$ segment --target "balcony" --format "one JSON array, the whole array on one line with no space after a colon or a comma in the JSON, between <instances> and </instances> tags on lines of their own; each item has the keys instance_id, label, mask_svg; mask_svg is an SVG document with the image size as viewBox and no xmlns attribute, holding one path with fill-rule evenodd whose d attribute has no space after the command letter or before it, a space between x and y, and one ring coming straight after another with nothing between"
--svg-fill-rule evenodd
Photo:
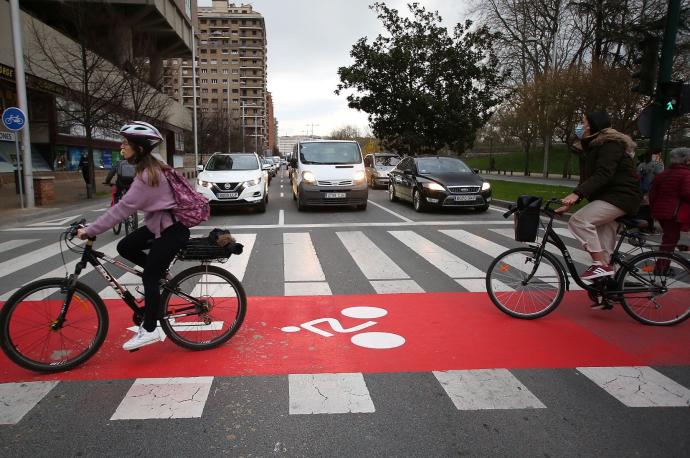
<instances>
[{"instance_id":1,"label":"balcony","mask_svg":"<svg viewBox=\"0 0 690 458\"><path fill-rule=\"evenodd\" d=\"M128 0L103 2L102 0L21 0L20 5L22 10L61 32L70 38L77 39L79 30L74 21L64 20L75 15L74 10L81 4L85 4L83 11L86 23L95 28L110 30L112 24L126 20L129 27L135 32L132 47L135 51L144 48L136 41L139 36L148 44L155 43L155 52L162 58L192 56L192 27L191 18L184 10L184 2L177 0ZM117 50L107 48L106 41L93 41L93 51L117 61ZM192 1L191 9L196 7L196 2Z\"/></svg>"}]
</instances>

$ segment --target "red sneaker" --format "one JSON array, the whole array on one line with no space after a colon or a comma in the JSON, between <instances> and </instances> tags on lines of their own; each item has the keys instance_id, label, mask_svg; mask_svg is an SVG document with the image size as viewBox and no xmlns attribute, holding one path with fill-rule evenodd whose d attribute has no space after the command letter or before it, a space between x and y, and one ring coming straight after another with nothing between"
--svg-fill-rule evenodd
<instances>
[{"instance_id":1,"label":"red sneaker","mask_svg":"<svg viewBox=\"0 0 690 458\"><path fill-rule=\"evenodd\" d=\"M598 265L592 265L587 269L580 275L581 279L586 281L601 277L612 276L614 275L614 271L610 266Z\"/></svg>"}]
</instances>

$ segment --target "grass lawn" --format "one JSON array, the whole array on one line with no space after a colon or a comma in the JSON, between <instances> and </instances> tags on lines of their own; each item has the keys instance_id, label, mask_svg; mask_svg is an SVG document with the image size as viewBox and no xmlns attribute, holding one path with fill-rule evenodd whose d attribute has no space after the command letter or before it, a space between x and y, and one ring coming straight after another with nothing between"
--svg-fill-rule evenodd
<instances>
[{"instance_id":1,"label":"grass lawn","mask_svg":"<svg viewBox=\"0 0 690 458\"><path fill-rule=\"evenodd\" d=\"M491 184L493 198L512 202L516 202L517 198L522 195L529 195L542 197L545 201L551 198L562 198L571 193L574 187L564 186L526 183L498 180L488 180ZM585 204L582 202L572 208L570 212L575 211Z\"/></svg>"},{"instance_id":2,"label":"grass lawn","mask_svg":"<svg viewBox=\"0 0 690 458\"><path fill-rule=\"evenodd\" d=\"M562 173L566 162L570 158L573 175L579 175L579 165L578 158L568 151L567 146L558 144L552 146L549 157L549 173L559 177ZM525 158L524 153L516 151L503 154L494 154L495 168L499 170L504 170L518 172L524 171ZM533 174L541 174L543 169L543 151L539 148L530 152L530 169ZM490 160L488 155L470 158L462 158L470 167L482 170L489 170Z\"/></svg>"}]
</instances>

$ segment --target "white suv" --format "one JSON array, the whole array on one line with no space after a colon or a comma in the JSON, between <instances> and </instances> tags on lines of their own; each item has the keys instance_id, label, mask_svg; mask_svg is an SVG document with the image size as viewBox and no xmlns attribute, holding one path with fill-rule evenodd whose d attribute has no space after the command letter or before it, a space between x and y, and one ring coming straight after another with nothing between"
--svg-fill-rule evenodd
<instances>
[{"instance_id":1,"label":"white suv","mask_svg":"<svg viewBox=\"0 0 690 458\"><path fill-rule=\"evenodd\" d=\"M253 153L232 153L228 154L216 153L208 160L206 165L198 175L196 189L207 197L212 208L223 206L255 206L261 212L265 212L268 199L268 184L258 156Z\"/></svg>"}]
</instances>

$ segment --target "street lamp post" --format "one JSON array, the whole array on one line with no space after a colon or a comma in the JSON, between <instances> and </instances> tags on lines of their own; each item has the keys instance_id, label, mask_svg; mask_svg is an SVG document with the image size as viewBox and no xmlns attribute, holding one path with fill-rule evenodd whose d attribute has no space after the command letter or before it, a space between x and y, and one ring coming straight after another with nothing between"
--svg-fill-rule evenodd
<instances>
[{"instance_id":1,"label":"street lamp post","mask_svg":"<svg viewBox=\"0 0 690 458\"><path fill-rule=\"evenodd\" d=\"M228 75L227 84L227 125L228 131L227 135L228 145L228 151L226 152L231 152L231 128L232 124L230 104L230 96L231 92L230 85L230 75Z\"/></svg>"},{"instance_id":2,"label":"street lamp post","mask_svg":"<svg viewBox=\"0 0 690 458\"><path fill-rule=\"evenodd\" d=\"M244 101L241 101L241 115L242 135L242 152L245 152L245 105Z\"/></svg>"},{"instance_id":3,"label":"street lamp post","mask_svg":"<svg viewBox=\"0 0 690 458\"><path fill-rule=\"evenodd\" d=\"M549 174L548 167L550 148L552 133L549 125L550 105L548 99L545 108L545 125L544 152L543 175L544 178L548 178ZM558 5L558 12L552 37L551 50L550 50L553 76L555 78L557 66L556 60L557 54L557 42L556 42L559 24L558 21L560 17L560 2ZM549 68L545 66L545 74Z\"/></svg>"}]
</instances>

